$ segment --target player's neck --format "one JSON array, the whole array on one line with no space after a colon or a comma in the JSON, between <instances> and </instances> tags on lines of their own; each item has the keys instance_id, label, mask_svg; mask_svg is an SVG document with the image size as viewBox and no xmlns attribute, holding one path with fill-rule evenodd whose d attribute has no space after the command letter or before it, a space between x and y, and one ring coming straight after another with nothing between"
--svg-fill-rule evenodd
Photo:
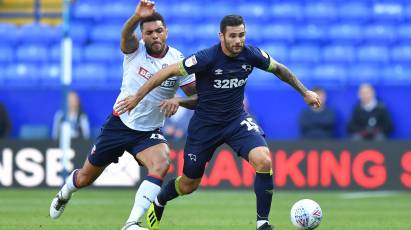
<instances>
[{"instance_id":1,"label":"player's neck","mask_svg":"<svg viewBox=\"0 0 411 230\"><path fill-rule=\"evenodd\" d=\"M169 49L169 47L167 44L164 49L163 48L162 52L158 53L154 53L152 52L148 49L147 48L147 52L151 57L158 58L163 58L167 53Z\"/></svg>"}]
</instances>

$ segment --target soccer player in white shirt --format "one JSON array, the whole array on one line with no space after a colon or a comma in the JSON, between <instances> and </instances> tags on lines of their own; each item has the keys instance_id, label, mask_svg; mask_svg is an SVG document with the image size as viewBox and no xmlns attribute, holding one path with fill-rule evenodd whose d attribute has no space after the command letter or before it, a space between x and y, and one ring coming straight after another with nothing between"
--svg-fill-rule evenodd
<instances>
[{"instance_id":1,"label":"soccer player in white shirt","mask_svg":"<svg viewBox=\"0 0 411 230\"><path fill-rule=\"evenodd\" d=\"M109 116L101 131L92 150L81 169L74 170L67 179L65 184L53 200L50 207L50 217L56 219L63 213L64 209L71 197L72 193L93 183L110 163L117 162L119 157L126 151L133 155L137 161L148 169L148 173L138 190L135 197L135 202L129 217L122 229L127 230L145 229L139 225L138 220L145 212L159 192L165 175L169 169L168 147L160 129L164 124L164 118L173 115L180 105L193 110L196 105L195 77L191 75L184 78L171 78L153 91L136 107L129 111L120 115L115 112ZM166 44L167 34L166 26L163 17L154 11L154 3L147 0L141 0L136 9L135 14L128 19L123 28L121 36L121 49L124 54L123 71L123 78L121 90L113 109L117 107L119 101L135 93L155 72L184 58L180 52ZM189 98L178 98L174 97L179 86ZM139 23L142 35L142 41L138 41L135 31Z\"/></svg>"}]
</instances>

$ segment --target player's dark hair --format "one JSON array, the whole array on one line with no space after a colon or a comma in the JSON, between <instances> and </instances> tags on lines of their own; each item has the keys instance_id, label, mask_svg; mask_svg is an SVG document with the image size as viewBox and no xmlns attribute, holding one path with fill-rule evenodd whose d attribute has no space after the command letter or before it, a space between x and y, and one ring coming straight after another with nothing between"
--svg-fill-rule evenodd
<instances>
[{"instance_id":1,"label":"player's dark hair","mask_svg":"<svg viewBox=\"0 0 411 230\"><path fill-rule=\"evenodd\" d=\"M162 15L156 12L153 13L153 14L147 17L142 18L140 21L140 27L141 31L143 28L143 24L147 22L160 21L161 21L164 27L166 27L165 21Z\"/></svg>"},{"instance_id":2,"label":"player's dark hair","mask_svg":"<svg viewBox=\"0 0 411 230\"><path fill-rule=\"evenodd\" d=\"M226 31L226 27L229 26L239 26L243 24L245 26L244 20L242 16L238 15L227 15L221 20L220 25L220 32L223 33Z\"/></svg>"}]
</instances>

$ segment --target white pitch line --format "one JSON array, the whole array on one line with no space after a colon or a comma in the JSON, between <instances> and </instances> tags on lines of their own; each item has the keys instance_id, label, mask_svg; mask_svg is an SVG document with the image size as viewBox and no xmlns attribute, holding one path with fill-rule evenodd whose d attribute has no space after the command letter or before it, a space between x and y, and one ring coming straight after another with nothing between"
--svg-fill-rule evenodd
<instances>
[{"instance_id":1,"label":"white pitch line","mask_svg":"<svg viewBox=\"0 0 411 230\"><path fill-rule=\"evenodd\" d=\"M381 197L385 197L394 196L400 194L400 192L392 191L369 191L367 192L352 192L341 194L341 198L346 199L357 199L370 198Z\"/></svg>"}]
</instances>

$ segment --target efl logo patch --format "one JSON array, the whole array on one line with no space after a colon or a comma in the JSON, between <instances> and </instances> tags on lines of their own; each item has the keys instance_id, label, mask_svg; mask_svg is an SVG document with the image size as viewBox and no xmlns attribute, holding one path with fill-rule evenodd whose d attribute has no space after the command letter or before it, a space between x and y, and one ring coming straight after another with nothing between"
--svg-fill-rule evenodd
<instances>
[{"instance_id":1,"label":"efl logo patch","mask_svg":"<svg viewBox=\"0 0 411 230\"><path fill-rule=\"evenodd\" d=\"M267 59L269 58L269 56L265 51L261 50L260 50L263 56Z\"/></svg>"},{"instance_id":2,"label":"efl logo patch","mask_svg":"<svg viewBox=\"0 0 411 230\"><path fill-rule=\"evenodd\" d=\"M91 151L91 154L95 154L96 149L96 145L94 145Z\"/></svg>"},{"instance_id":3,"label":"efl logo patch","mask_svg":"<svg viewBox=\"0 0 411 230\"><path fill-rule=\"evenodd\" d=\"M185 66L187 67L191 67L197 64L197 61L195 55L194 55L190 57L185 60Z\"/></svg>"}]
</instances>

